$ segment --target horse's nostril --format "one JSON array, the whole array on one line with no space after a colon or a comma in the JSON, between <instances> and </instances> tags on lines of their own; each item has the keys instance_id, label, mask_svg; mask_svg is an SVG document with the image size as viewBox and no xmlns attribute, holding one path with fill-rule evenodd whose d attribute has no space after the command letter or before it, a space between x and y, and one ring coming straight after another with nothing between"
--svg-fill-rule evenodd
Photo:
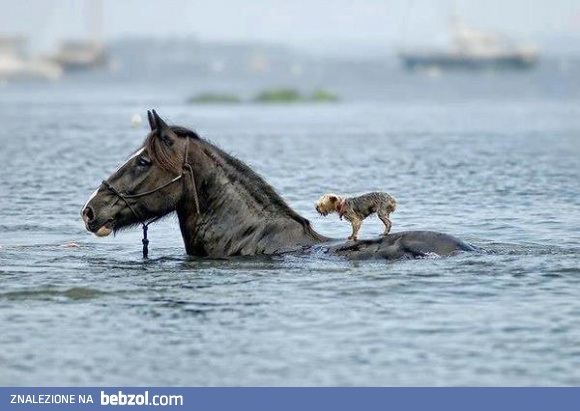
<instances>
[{"instance_id":1,"label":"horse's nostril","mask_svg":"<svg viewBox=\"0 0 580 411\"><path fill-rule=\"evenodd\" d=\"M83 212L84 217L85 217L87 222L89 222L93 220L95 216L94 213L94 212L91 207L86 207Z\"/></svg>"}]
</instances>

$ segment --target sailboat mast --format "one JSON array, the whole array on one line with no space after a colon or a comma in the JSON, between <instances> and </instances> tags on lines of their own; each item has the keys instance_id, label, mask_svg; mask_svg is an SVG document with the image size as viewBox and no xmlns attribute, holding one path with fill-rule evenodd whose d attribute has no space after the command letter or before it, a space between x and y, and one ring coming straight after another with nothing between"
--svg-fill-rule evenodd
<instances>
[{"instance_id":1,"label":"sailboat mast","mask_svg":"<svg viewBox=\"0 0 580 411\"><path fill-rule=\"evenodd\" d=\"M103 13L102 0L90 0L86 3L87 5L86 9L87 11L87 19L86 19L90 34L91 40L95 44L99 46L103 46L104 41L103 36Z\"/></svg>"},{"instance_id":2,"label":"sailboat mast","mask_svg":"<svg viewBox=\"0 0 580 411\"><path fill-rule=\"evenodd\" d=\"M457 1L458 0L453 0L452 5L450 22L450 26L451 32L455 37L461 30L461 23Z\"/></svg>"}]
</instances>

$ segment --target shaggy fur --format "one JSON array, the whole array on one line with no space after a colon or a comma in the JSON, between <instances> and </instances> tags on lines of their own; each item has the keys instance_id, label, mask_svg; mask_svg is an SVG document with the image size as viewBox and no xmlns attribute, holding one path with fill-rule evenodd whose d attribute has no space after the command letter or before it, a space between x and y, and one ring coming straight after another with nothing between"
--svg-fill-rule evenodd
<instances>
[{"instance_id":1,"label":"shaggy fur","mask_svg":"<svg viewBox=\"0 0 580 411\"><path fill-rule=\"evenodd\" d=\"M397 203L393 197L386 193L377 192L373 192L356 197L345 198L333 193L323 194L317 201L315 205L317 211L324 216L335 212L339 214L340 219L344 218L352 224L352 234L347 238L351 240L357 240L357 235L363 220L371 214L376 213L380 220L384 223L385 227L383 235L388 235L391 229L392 223L389 217L391 213L395 211Z\"/></svg>"}]
</instances>

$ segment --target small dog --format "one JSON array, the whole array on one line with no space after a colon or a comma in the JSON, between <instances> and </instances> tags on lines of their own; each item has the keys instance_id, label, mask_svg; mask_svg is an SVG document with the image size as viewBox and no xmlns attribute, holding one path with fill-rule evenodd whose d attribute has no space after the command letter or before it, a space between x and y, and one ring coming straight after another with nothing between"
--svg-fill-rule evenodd
<instances>
[{"instance_id":1,"label":"small dog","mask_svg":"<svg viewBox=\"0 0 580 411\"><path fill-rule=\"evenodd\" d=\"M383 235L387 235L390 231L392 224L389 218L390 214L396 210L397 204L396 200L387 193L377 192L372 192L358 197L344 198L336 194L330 193L322 195L315 204L315 208L321 215L325 216L336 211L339 215L340 219L344 218L352 224L352 234L347 238L351 240L357 240L357 234L362 224L362 221L371 214L376 213L380 220L384 223L385 227Z\"/></svg>"}]
</instances>

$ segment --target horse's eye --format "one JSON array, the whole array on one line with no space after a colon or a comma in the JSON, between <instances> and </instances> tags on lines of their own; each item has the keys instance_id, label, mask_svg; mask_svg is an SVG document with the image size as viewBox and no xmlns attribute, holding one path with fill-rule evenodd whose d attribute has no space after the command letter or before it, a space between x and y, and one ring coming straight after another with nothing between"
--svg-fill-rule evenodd
<instances>
[{"instance_id":1,"label":"horse's eye","mask_svg":"<svg viewBox=\"0 0 580 411\"><path fill-rule=\"evenodd\" d=\"M138 166L146 167L150 165L151 164L150 160L144 157L139 157L136 162Z\"/></svg>"}]
</instances>

